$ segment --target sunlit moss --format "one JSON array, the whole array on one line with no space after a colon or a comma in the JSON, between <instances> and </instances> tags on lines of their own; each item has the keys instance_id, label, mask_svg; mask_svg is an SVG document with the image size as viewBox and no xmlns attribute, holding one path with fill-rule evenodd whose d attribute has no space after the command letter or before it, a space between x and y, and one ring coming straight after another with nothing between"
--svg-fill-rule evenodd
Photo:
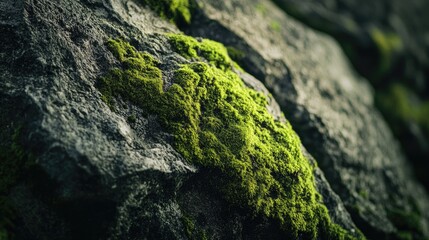
<instances>
[{"instance_id":1,"label":"sunlit moss","mask_svg":"<svg viewBox=\"0 0 429 240\"><path fill-rule=\"evenodd\" d=\"M232 61L228 54L228 50L220 43L207 39L203 39L200 41L194 38L179 34L170 34L168 35L170 42L178 53L189 59L198 59L203 58L216 67L224 70L231 68Z\"/></svg>"},{"instance_id":2,"label":"sunlit moss","mask_svg":"<svg viewBox=\"0 0 429 240\"><path fill-rule=\"evenodd\" d=\"M176 23L184 23L189 24L191 21L191 4L190 0L139 0L146 4L155 11L162 17L172 21Z\"/></svg>"},{"instance_id":3,"label":"sunlit moss","mask_svg":"<svg viewBox=\"0 0 429 240\"><path fill-rule=\"evenodd\" d=\"M301 152L301 143L290 124L276 121L267 109L267 100L264 95L246 87L238 75L232 71L233 64L224 45L208 40L198 40L182 35L167 35L174 49L192 62L182 65L174 71L173 84L164 91L161 71L157 66L157 61L146 53L138 51L128 43L120 40L110 40L107 45L122 64L122 69L114 69L101 79L98 85L105 101L112 107L115 97L126 99L141 107L149 114L157 115L165 129L174 136L173 145L180 154L192 163L202 167L221 171L228 180L220 190L231 204L238 204L251 210L256 214L261 214L278 221L286 232L294 237L315 238L319 236L332 239L348 239L353 238L346 231L331 222L326 208L321 201L314 184L313 168ZM188 224L187 231L193 227Z\"/></svg>"},{"instance_id":4,"label":"sunlit moss","mask_svg":"<svg viewBox=\"0 0 429 240\"><path fill-rule=\"evenodd\" d=\"M103 99L110 107L114 96L126 96L130 100L145 108L151 108L153 103L158 100L162 92L161 70L155 66L157 62L153 57L146 53L137 52L129 43L122 41L114 41L112 40L107 43L109 48L123 65L124 69L114 69L110 71L108 76L101 78L98 85L103 95ZM145 91L141 91L141 89L145 89Z\"/></svg>"},{"instance_id":5,"label":"sunlit moss","mask_svg":"<svg viewBox=\"0 0 429 240\"><path fill-rule=\"evenodd\" d=\"M413 236L410 232L406 232L400 231L402 232L398 232L397 237L400 240L413 240Z\"/></svg>"}]
</instances>

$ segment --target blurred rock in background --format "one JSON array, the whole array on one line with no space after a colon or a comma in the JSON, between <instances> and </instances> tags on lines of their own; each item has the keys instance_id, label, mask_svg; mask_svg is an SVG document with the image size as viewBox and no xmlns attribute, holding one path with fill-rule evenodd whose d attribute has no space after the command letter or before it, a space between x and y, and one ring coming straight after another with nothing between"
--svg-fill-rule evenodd
<instances>
[{"instance_id":1,"label":"blurred rock in background","mask_svg":"<svg viewBox=\"0 0 429 240\"><path fill-rule=\"evenodd\" d=\"M418 179L429 189L429 177L427 177L426 170L429 165L429 13L429 2L424 0L381 0L377 1L367 0L358 1L354 0L273 0L286 12L311 27L331 35L338 41L358 72L369 80L377 92L375 96L377 106L389 124L395 135L399 139L408 159L413 164Z\"/></svg>"}]
</instances>

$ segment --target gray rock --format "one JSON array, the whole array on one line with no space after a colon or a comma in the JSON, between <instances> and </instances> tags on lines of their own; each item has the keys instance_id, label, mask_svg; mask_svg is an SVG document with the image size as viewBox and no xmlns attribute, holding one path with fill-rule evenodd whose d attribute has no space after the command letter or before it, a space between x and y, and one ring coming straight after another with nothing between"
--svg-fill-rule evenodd
<instances>
[{"instance_id":1,"label":"gray rock","mask_svg":"<svg viewBox=\"0 0 429 240\"><path fill-rule=\"evenodd\" d=\"M408 116L412 114L398 114L399 110L395 106L389 107L388 103L395 101L407 104L406 110L427 103L429 98L429 18L427 13L429 9L429 2L424 0L380 0L376 1L332 0L315 1L311 0L273 0L287 13L312 27L331 35L340 43L349 58L359 73L368 78L376 90L376 104L392 129L395 136L399 141L408 161L412 164L417 179L429 190L429 179L425 171L429 154L429 130L425 124L429 118L429 114L421 113L421 120L416 121ZM396 93L402 90L407 97L400 99Z\"/></svg>"},{"instance_id":2,"label":"gray rock","mask_svg":"<svg viewBox=\"0 0 429 240\"><path fill-rule=\"evenodd\" d=\"M138 8L130 1L57 1L2 1L0 10L2 39L8 39L0 46L1 58L0 81L1 107L2 129L12 129L22 125L20 144L35 156L35 166L32 170L37 176L23 176L29 180L22 181L10 191L10 195L19 216L16 232L18 239L103 239L116 236L134 224L144 225L146 222L131 222L136 219L126 214L134 205L133 198L145 199L149 204L136 205L142 213L140 218L148 220L148 216L157 216L159 222L167 223L166 219L177 219L173 201L166 196L161 199L162 191L172 190L172 195L196 168L188 164L166 141L168 136L163 132L154 117L141 117L141 110L122 102L121 111L113 113L101 99L101 95L94 85L97 79L115 65L113 57L104 44L111 37L125 36L136 41L150 43L151 51L158 52L165 44L165 38L147 35L160 30L177 31L171 24L161 20L148 9ZM138 120L131 127L126 118L132 114L138 115ZM177 236L184 236L183 228L180 221L180 233L170 230ZM109 228L121 230L110 233ZM152 206L158 206L159 212Z\"/></svg>"},{"instance_id":3,"label":"gray rock","mask_svg":"<svg viewBox=\"0 0 429 240\"><path fill-rule=\"evenodd\" d=\"M183 239L207 236L214 239L236 238L257 239L263 238L282 239L282 232L274 221L261 217L256 217L242 209L231 209L219 193L212 191L220 173L200 170L188 164L169 144L169 135L163 131L155 116L147 116L140 108L118 98L116 111L112 111L101 99L101 95L95 87L97 79L117 64L104 44L109 38L122 36L143 50L150 52L160 60L166 81L171 81L169 72L178 64L187 61L171 50L162 32L179 32L172 24L162 20L149 10L132 1L15 1L3 0L0 4L0 27L4 41L0 48L0 96L2 138L6 141L16 128L21 128L21 133L18 142L27 152L31 152L33 162L30 169L25 169L21 180L11 188L8 197L15 207L18 224L14 225L16 239ZM330 212L336 222L353 233L358 231L337 195L332 191L322 172L316 168L316 184L327 201ZM285 121L280 108L264 86L254 77L245 73L240 73L248 86L267 95L270 103L268 109L278 119ZM128 116L135 116L135 121L127 121ZM189 232L190 224L196 229Z\"/></svg>"},{"instance_id":4,"label":"gray rock","mask_svg":"<svg viewBox=\"0 0 429 240\"><path fill-rule=\"evenodd\" d=\"M375 47L373 31L376 29L388 34L393 34L400 39L402 43L400 49L395 49L398 58L402 58L401 66L397 66L401 70L395 72L413 81L412 85L421 90L428 90L427 82L422 79L423 76L416 77L416 75L425 75L424 70L429 68L429 57L428 52L429 44L427 37L429 30L429 19L426 13L429 8L428 2L423 0L411 0L407 1L395 0L380 1L328 0L319 1L307 0L302 1L292 0L273 0L280 6L291 14L307 23L313 27L326 32L334 36L342 41L348 41L355 50L367 50ZM374 70L374 66L366 65L370 70ZM365 53L356 52L357 55L364 56ZM372 61L366 58L367 61Z\"/></svg>"}]
</instances>

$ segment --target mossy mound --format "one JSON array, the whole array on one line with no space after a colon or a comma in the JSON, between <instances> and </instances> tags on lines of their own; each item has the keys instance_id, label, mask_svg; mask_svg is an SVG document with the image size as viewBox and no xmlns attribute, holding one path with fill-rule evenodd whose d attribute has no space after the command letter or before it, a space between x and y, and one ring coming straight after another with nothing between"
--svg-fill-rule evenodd
<instances>
[{"instance_id":1,"label":"mossy mound","mask_svg":"<svg viewBox=\"0 0 429 240\"><path fill-rule=\"evenodd\" d=\"M169 86L164 86L162 72L157 66L157 61L147 53L138 51L128 43L121 40L109 40L108 47L121 63L121 68L113 69L104 77L100 79L98 86L106 103L110 106L114 106L114 98L120 97L139 106L150 114L158 116L165 130L174 136L173 147L192 163L201 167L221 171L228 180L220 189L228 201L250 209L256 214L260 214L278 221L287 233L294 237L314 238L319 237L334 239L352 238L347 232L331 222L327 210L315 188L312 166L303 155L299 138L293 130L290 124L277 121L268 113L266 97L260 93L246 87L241 79L233 70L233 63L229 57L226 48L221 44L208 40L199 41L193 38L182 35L168 35L172 47L183 56L193 60L188 64L182 65L174 72L173 83Z\"/></svg>"}]
</instances>

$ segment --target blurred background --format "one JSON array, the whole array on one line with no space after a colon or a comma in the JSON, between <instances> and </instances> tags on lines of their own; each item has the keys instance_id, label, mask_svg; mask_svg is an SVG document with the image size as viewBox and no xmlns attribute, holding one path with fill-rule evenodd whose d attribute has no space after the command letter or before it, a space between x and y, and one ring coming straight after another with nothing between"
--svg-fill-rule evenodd
<instances>
[{"instance_id":1,"label":"blurred background","mask_svg":"<svg viewBox=\"0 0 429 240\"><path fill-rule=\"evenodd\" d=\"M311 27L328 34L335 38L340 44L357 72L369 80L375 91L375 104L386 120L400 144L407 158L411 162L418 180L429 190L429 173L427 173L429 160L429 1L424 0L284 0L274 0L276 4L292 16Z\"/></svg>"}]
</instances>

